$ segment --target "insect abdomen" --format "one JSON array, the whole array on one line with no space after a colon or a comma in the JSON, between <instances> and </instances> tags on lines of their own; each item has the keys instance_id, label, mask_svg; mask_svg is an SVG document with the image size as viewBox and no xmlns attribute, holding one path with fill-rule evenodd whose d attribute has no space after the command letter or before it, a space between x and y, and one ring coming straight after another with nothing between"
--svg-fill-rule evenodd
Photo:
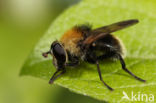
<instances>
[{"instance_id":1,"label":"insect abdomen","mask_svg":"<svg viewBox=\"0 0 156 103\"><path fill-rule=\"evenodd\" d=\"M106 36L100 39L95 42L96 44L96 48L102 52L107 52L107 49L103 46L102 48L101 44L106 45L110 47L110 49L112 48L112 50L109 50L110 51L114 51L120 54L120 55L124 56L125 52L125 50L124 46L120 40L121 39L119 39L116 37L110 34L107 34Z\"/></svg>"}]
</instances>

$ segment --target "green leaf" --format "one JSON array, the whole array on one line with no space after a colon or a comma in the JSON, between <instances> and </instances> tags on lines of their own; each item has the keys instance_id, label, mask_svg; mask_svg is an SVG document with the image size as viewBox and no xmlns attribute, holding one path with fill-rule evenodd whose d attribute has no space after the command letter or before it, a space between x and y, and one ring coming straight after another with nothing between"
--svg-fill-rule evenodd
<instances>
[{"instance_id":1,"label":"green leaf","mask_svg":"<svg viewBox=\"0 0 156 103\"><path fill-rule=\"evenodd\" d=\"M59 85L63 87L68 88L72 91L85 95L90 96L97 99L110 102L117 102L129 101L125 99L122 99L123 95L123 90L131 99L131 93L138 94L147 94L148 96L152 95L156 95L156 35L156 31L155 27L156 23L156 6L155 1L139 0L84 0L77 5L73 6L67 10L55 20L52 25L47 32L41 39L28 58L21 72L21 75L29 75L41 78L47 80L47 84L48 86L48 81L55 71L55 69L51 62L52 57L46 58L41 57L42 52L48 51L50 46L53 41L60 38L66 30L77 24L90 23L92 24L94 28L110 24L116 22L129 19L139 19L140 23L132 27L119 31L113 34L122 40L127 50L127 54L125 60L128 69L138 76L142 78L147 80L147 83L143 83L136 80L128 74L124 72L121 68L119 61L104 61L100 63L103 78L105 82L115 89L115 91L111 92L103 85L99 79L96 67L96 65L85 63L81 63L81 65L75 68L67 68L67 73L62 76L55 81L55 84ZM144 101L147 99L143 97Z\"/></svg>"}]
</instances>

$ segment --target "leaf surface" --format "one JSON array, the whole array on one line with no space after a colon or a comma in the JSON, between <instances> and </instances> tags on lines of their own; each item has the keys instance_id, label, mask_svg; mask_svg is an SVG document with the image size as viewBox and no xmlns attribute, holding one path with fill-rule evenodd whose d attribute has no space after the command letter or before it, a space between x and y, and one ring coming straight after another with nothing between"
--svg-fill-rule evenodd
<instances>
[{"instance_id":1,"label":"leaf surface","mask_svg":"<svg viewBox=\"0 0 156 103\"><path fill-rule=\"evenodd\" d=\"M76 24L80 24L89 23L93 25L93 28L95 28L113 23L124 20L131 19L139 19L139 24L123 30L114 33L114 35L121 39L127 51L125 59L126 64L128 69L138 76L142 78L147 80L147 83L143 83L136 80L128 74L124 72L121 68L119 61L105 61L100 63L100 66L103 78L105 82L115 89L115 91L111 92L104 86L99 79L96 67L96 65L85 63L81 63L81 65L75 68L67 68L67 73L62 76L55 81L55 85L56 84L69 89L74 92L89 96L101 100L111 102L117 102L130 101L125 99L122 99L124 90L131 99L132 90L136 94L141 93L149 95L156 95L156 35L156 31L155 27L156 21L156 8L155 1L139 0L83 0L78 4L68 9L58 17L38 43L28 58L26 62L21 71L21 75L28 75L38 77L47 80L47 84L48 86L48 81L55 71L55 69L51 62L51 57L45 59L41 56L42 52L48 51L52 42L59 39L63 34L66 31Z\"/></svg>"}]
</instances>

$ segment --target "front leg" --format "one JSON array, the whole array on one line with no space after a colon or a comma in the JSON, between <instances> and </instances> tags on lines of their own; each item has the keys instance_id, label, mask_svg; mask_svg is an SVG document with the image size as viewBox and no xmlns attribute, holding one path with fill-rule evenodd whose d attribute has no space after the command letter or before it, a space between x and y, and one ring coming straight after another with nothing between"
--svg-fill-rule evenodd
<instances>
[{"instance_id":1,"label":"front leg","mask_svg":"<svg viewBox=\"0 0 156 103\"><path fill-rule=\"evenodd\" d=\"M76 62L66 63L65 66L76 66L80 63L78 61Z\"/></svg>"},{"instance_id":2,"label":"front leg","mask_svg":"<svg viewBox=\"0 0 156 103\"><path fill-rule=\"evenodd\" d=\"M65 66L75 66L79 65L79 58L75 56L73 56L68 53L69 61L69 63L66 63Z\"/></svg>"},{"instance_id":3,"label":"front leg","mask_svg":"<svg viewBox=\"0 0 156 103\"><path fill-rule=\"evenodd\" d=\"M75 66L79 65L79 59L73 59L70 63L66 63L65 66Z\"/></svg>"},{"instance_id":4,"label":"front leg","mask_svg":"<svg viewBox=\"0 0 156 103\"><path fill-rule=\"evenodd\" d=\"M54 81L55 80L67 71L64 69L63 70L58 70L53 75L49 81L49 84L52 84ZM59 73L59 74L58 73ZM58 74L58 75L57 74Z\"/></svg>"}]
</instances>

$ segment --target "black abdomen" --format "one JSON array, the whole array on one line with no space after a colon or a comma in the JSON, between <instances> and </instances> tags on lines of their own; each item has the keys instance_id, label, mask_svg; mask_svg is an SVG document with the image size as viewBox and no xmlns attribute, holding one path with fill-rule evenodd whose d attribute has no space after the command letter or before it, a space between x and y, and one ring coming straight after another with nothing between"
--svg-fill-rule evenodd
<instances>
[{"instance_id":1,"label":"black abdomen","mask_svg":"<svg viewBox=\"0 0 156 103\"><path fill-rule=\"evenodd\" d=\"M106 54L111 52L120 53L118 54L123 55L123 49L121 48L123 48L119 39L114 36L110 34L106 35L102 38L101 38L93 43L93 50L95 50L97 55L98 55Z\"/></svg>"}]
</instances>

